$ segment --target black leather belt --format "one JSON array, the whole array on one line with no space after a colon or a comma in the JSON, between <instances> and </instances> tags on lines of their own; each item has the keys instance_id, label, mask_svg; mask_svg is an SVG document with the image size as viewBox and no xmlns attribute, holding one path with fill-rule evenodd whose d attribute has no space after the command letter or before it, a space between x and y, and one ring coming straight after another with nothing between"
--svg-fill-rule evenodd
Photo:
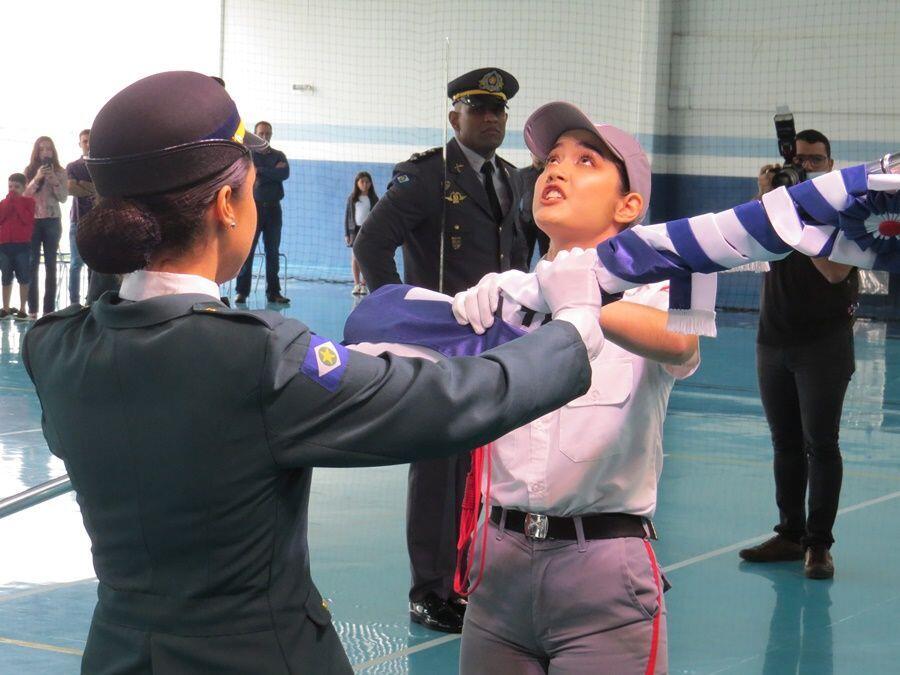
<instances>
[{"instance_id":1,"label":"black leather belt","mask_svg":"<svg viewBox=\"0 0 900 675\"><path fill-rule=\"evenodd\" d=\"M636 515L617 513L605 513L584 516L580 516L585 540L608 539L629 537L657 539L651 520ZM561 517L527 513L511 510L506 510L505 529L523 534L534 539L548 539L577 540L575 520L571 517ZM503 511L502 507L492 506L490 516L491 521L499 526Z\"/></svg>"}]
</instances>

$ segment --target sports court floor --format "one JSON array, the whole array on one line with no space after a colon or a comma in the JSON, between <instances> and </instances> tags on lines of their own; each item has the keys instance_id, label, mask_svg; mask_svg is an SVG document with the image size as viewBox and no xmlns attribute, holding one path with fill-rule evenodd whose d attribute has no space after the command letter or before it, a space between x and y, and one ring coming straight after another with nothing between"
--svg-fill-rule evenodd
<instances>
[{"instance_id":1,"label":"sports court floor","mask_svg":"<svg viewBox=\"0 0 900 675\"><path fill-rule=\"evenodd\" d=\"M754 566L739 563L736 550L769 535L775 513L768 432L757 395L754 363L755 315L721 315L718 338L702 343L703 366L693 378L676 386L671 399L665 437L666 458L656 522L661 537L655 549L674 587L668 594L670 672L697 674L822 674L900 673L900 583L896 566L900 535L900 324L858 323L856 329L857 371L848 394L842 429L845 478L835 544L836 579L829 582L805 580L800 563ZM364 470L316 470L309 533L314 579L332 607L335 621L351 659L361 673L456 674L459 638L432 632L410 623L406 609L407 571L404 530L405 466ZM0 674L77 673L96 592L87 541L73 498L68 495L0 521ZM63 473L62 464L48 453L39 428L39 405L18 357L25 325L0 321L0 496L9 495ZM343 320L353 303L347 285L291 282L289 315L299 317L319 333L340 337Z\"/></svg>"}]
</instances>

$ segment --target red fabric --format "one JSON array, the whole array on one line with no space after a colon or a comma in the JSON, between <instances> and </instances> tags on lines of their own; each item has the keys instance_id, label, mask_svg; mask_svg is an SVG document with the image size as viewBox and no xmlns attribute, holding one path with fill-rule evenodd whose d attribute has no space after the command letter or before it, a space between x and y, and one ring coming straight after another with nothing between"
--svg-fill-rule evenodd
<instances>
[{"instance_id":1,"label":"red fabric","mask_svg":"<svg viewBox=\"0 0 900 675\"><path fill-rule=\"evenodd\" d=\"M644 540L644 544L653 569L654 579L657 589L658 610L656 615L653 620L650 652L645 675L652 675L655 673L659 642L660 626L662 611L662 591L658 564L651 545L649 541Z\"/></svg>"},{"instance_id":2,"label":"red fabric","mask_svg":"<svg viewBox=\"0 0 900 675\"><path fill-rule=\"evenodd\" d=\"M14 192L10 192L7 197L0 202L0 244L15 243L30 243L34 227L35 200L31 197L21 196Z\"/></svg>"},{"instance_id":3,"label":"red fabric","mask_svg":"<svg viewBox=\"0 0 900 675\"><path fill-rule=\"evenodd\" d=\"M477 578L470 588L468 582L474 559L473 553L482 503L481 481L486 471L487 479L484 504L490 505L491 465L491 452L492 446L488 444L473 451L471 455L471 466L467 477L460 518L459 537L457 544L457 562L454 577L454 591L459 597L466 598L479 586L482 577L487 553L486 549L488 530L486 523L482 531L481 559Z\"/></svg>"}]
</instances>

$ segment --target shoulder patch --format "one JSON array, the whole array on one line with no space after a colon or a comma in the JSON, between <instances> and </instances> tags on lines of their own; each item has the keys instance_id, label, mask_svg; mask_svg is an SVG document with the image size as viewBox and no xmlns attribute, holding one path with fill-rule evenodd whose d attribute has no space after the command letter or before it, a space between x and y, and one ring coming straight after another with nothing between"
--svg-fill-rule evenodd
<instances>
[{"instance_id":1,"label":"shoulder patch","mask_svg":"<svg viewBox=\"0 0 900 675\"><path fill-rule=\"evenodd\" d=\"M412 154L408 161L417 162L435 155L436 153L440 153L442 151L442 147L438 146L437 147L431 148L422 152Z\"/></svg>"},{"instance_id":2,"label":"shoulder patch","mask_svg":"<svg viewBox=\"0 0 900 675\"><path fill-rule=\"evenodd\" d=\"M334 392L339 388L342 377L348 365L349 357L347 349L339 343L311 334L308 349L304 360L299 370L310 379L329 391Z\"/></svg>"},{"instance_id":3,"label":"shoulder patch","mask_svg":"<svg viewBox=\"0 0 900 675\"><path fill-rule=\"evenodd\" d=\"M233 320L250 320L265 326L272 330L284 321L284 317L280 314L276 312L266 311L257 311L243 310L227 307L217 301L212 301L208 302L197 303L192 306L193 313L198 314L210 315Z\"/></svg>"}]
</instances>

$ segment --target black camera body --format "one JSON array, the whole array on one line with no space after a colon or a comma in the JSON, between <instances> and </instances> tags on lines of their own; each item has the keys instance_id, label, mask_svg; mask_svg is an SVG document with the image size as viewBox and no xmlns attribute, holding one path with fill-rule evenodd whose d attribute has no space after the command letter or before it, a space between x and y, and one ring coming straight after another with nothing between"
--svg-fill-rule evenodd
<instances>
[{"instance_id":1,"label":"black camera body","mask_svg":"<svg viewBox=\"0 0 900 675\"><path fill-rule=\"evenodd\" d=\"M784 186L789 187L797 184L807 179L806 171L799 165L795 163L796 149L796 133L793 115L787 106L779 106L774 117L775 126L779 152L785 161L782 168L772 175L771 184L773 188Z\"/></svg>"},{"instance_id":2,"label":"black camera body","mask_svg":"<svg viewBox=\"0 0 900 675\"><path fill-rule=\"evenodd\" d=\"M53 166L53 162L52 158L47 158L42 161L42 166L50 168L54 167Z\"/></svg>"}]
</instances>

